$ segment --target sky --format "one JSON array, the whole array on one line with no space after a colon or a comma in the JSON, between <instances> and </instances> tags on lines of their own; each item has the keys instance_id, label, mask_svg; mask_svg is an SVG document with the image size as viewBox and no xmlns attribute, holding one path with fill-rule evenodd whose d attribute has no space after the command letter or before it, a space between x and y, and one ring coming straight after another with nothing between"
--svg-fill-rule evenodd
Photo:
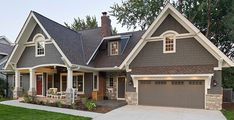
<instances>
[{"instance_id":1,"label":"sky","mask_svg":"<svg viewBox=\"0 0 234 120\"><path fill-rule=\"evenodd\" d=\"M99 27L100 25L100 18L102 14L100 14L104 11L108 11L107 12L111 10L110 7L111 6L115 3L121 3L122 0L5 0L0 1L1 5L0 10L0 36L5 35L10 41L14 42L20 31L23 26L24 23L31 10L35 11L61 24L64 24L64 22L71 23L75 17L85 18L86 15L96 16L98 23ZM121 24L117 24L117 21L115 17L109 16L112 21L112 27L116 27L118 32L126 32L127 28L126 27L122 27Z\"/></svg>"}]
</instances>

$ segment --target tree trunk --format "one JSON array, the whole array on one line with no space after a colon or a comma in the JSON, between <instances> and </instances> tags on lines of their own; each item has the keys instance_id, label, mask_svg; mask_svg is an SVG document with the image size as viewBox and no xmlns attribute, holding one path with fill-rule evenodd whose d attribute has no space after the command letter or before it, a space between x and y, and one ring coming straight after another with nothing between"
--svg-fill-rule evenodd
<instances>
[{"instance_id":1,"label":"tree trunk","mask_svg":"<svg viewBox=\"0 0 234 120\"><path fill-rule=\"evenodd\" d=\"M180 13L182 13L183 1L184 0L178 0L179 4L179 8L178 8Z\"/></svg>"},{"instance_id":2,"label":"tree trunk","mask_svg":"<svg viewBox=\"0 0 234 120\"><path fill-rule=\"evenodd\" d=\"M208 5L207 14L207 28L206 37L208 38L210 33L211 19L211 3L210 5L211 1L212 0L207 0L207 7Z\"/></svg>"}]
</instances>

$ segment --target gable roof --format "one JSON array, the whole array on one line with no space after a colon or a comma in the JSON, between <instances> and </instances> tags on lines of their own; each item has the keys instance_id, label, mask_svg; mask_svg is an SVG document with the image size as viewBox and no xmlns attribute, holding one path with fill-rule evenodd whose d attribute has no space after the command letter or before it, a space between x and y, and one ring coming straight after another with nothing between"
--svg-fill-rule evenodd
<instances>
[{"instance_id":1,"label":"gable roof","mask_svg":"<svg viewBox=\"0 0 234 120\"><path fill-rule=\"evenodd\" d=\"M72 64L77 64L84 65L84 57L83 59L84 53L82 47L82 36L81 34L77 32L67 28L64 26L45 17L38 13L33 11L33 13L41 24L51 37L52 38L53 38L58 45L59 47L69 60Z\"/></svg>"},{"instance_id":2,"label":"gable roof","mask_svg":"<svg viewBox=\"0 0 234 120\"><path fill-rule=\"evenodd\" d=\"M202 34L198 28L197 28L187 19L169 3L168 3L156 19L150 26L142 37L142 38L137 44L131 52L119 67L121 69L127 65L129 65L137 55L147 42L148 42L147 39L149 40L153 34L154 32L160 25L163 21L169 14L173 16L190 34L187 35L193 35L195 39L205 48L219 61L224 61L220 67L229 67L234 66L234 63L225 55L209 40Z\"/></svg>"},{"instance_id":3,"label":"gable roof","mask_svg":"<svg viewBox=\"0 0 234 120\"><path fill-rule=\"evenodd\" d=\"M129 38L129 39L125 44L126 47L122 49L124 50L120 52L121 55L114 56L110 56L106 53L107 51L100 50L98 53L96 50L97 54L91 58L89 59L93 59L91 63L87 65L90 65L97 68L101 68L116 67L120 66L120 65L125 59L132 50L137 43L138 43L141 38L142 35L144 34L145 30L143 31L138 31L123 33L122 33L115 35L120 37L116 39L121 39L121 36L128 36ZM105 40L109 40L107 39L103 39L102 43Z\"/></svg>"}]
</instances>

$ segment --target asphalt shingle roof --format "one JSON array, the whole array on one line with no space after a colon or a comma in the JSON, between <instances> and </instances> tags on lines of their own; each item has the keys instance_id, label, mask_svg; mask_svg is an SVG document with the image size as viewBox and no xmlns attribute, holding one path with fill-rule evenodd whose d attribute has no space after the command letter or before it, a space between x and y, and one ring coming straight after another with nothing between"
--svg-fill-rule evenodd
<instances>
[{"instance_id":1,"label":"asphalt shingle roof","mask_svg":"<svg viewBox=\"0 0 234 120\"><path fill-rule=\"evenodd\" d=\"M102 39L101 32L101 28L92 29L79 31L74 31L54 21L53 21L46 17L38 13L33 11L33 13L48 33L55 41L68 59L69 59L72 64L85 65L95 51L99 44L101 43ZM127 35L131 34L132 35L129 40L125 49L122 55L117 56L113 56L111 57L104 53L103 52L105 51L99 51L98 53L93 59L89 66L98 67L110 67L119 66L131 51L140 39L143 34L146 31L137 31L135 32L121 33L117 35Z\"/></svg>"}]
</instances>

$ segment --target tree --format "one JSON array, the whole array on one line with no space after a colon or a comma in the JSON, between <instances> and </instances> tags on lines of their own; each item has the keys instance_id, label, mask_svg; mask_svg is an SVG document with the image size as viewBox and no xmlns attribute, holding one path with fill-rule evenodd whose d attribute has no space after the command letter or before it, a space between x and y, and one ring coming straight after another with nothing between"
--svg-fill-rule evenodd
<instances>
[{"instance_id":1,"label":"tree","mask_svg":"<svg viewBox=\"0 0 234 120\"><path fill-rule=\"evenodd\" d=\"M83 19L78 18L80 17L76 18L78 19L74 18L74 22L70 25L68 23L64 22L65 26L73 30L77 31L81 30L90 29L97 28L98 26L98 24L95 16L93 17L92 17L88 15L85 20Z\"/></svg>"},{"instance_id":2,"label":"tree","mask_svg":"<svg viewBox=\"0 0 234 120\"><path fill-rule=\"evenodd\" d=\"M79 17L77 18L78 19L74 18L74 22L70 25L68 23L64 22L65 26L70 29L77 31L88 29L93 29L98 27L98 25L95 15L94 17L90 17L89 14L84 21L84 19L80 19ZM117 30L114 26L114 28L112 28L112 32L113 36L115 34L117 34Z\"/></svg>"},{"instance_id":3,"label":"tree","mask_svg":"<svg viewBox=\"0 0 234 120\"><path fill-rule=\"evenodd\" d=\"M164 4L164 0L129 0L127 1L122 1L122 4L117 4L116 2L113 6L109 7L112 9L110 12L111 15L116 17L118 22L122 24L122 26L127 26L128 29L132 29L131 28L135 29L138 27L139 27L143 30L149 26L151 24L161 11Z\"/></svg>"},{"instance_id":4,"label":"tree","mask_svg":"<svg viewBox=\"0 0 234 120\"><path fill-rule=\"evenodd\" d=\"M225 54L230 58L234 58L234 49L233 51L234 42L233 31L234 27L232 26L234 22L234 10L233 0L175 0L171 3L185 16L212 42ZM119 4L114 4L111 8L111 15L115 16L120 24L122 22L122 26L126 26L130 29L131 28L136 29L134 28L140 27L143 31L143 29L147 29L149 25L151 25L160 12L161 12L162 8L165 4L164 0L128 0Z\"/></svg>"}]
</instances>

